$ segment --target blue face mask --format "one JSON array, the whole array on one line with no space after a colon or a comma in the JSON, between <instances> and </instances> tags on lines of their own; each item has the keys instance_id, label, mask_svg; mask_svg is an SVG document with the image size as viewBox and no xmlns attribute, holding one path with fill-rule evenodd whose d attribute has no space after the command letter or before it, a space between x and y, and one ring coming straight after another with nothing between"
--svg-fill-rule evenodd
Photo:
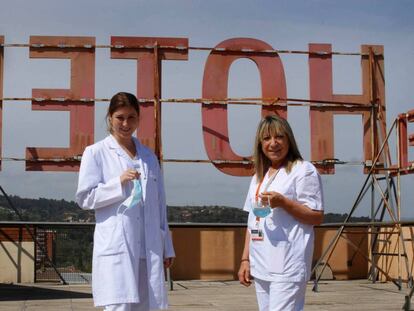
<instances>
[{"instance_id":1,"label":"blue face mask","mask_svg":"<svg viewBox=\"0 0 414 311\"><path fill-rule=\"evenodd\" d=\"M142 197L142 188L141 184L140 179L135 179L133 182L134 185L132 193L133 198L129 206L130 207L136 206L141 201Z\"/></svg>"},{"instance_id":2,"label":"blue face mask","mask_svg":"<svg viewBox=\"0 0 414 311\"><path fill-rule=\"evenodd\" d=\"M133 207L138 205L142 198L142 188L141 181L140 179L136 179L132 181L134 186L132 192L132 199L130 204L129 207ZM134 169L140 172L140 164L136 159L135 161L134 159L133 164Z\"/></svg>"},{"instance_id":3,"label":"blue face mask","mask_svg":"<svg viewBox=\"0 0 414 311\"><path fill-rule=\"evenodd\" d=\"M257 202L253 202L253 213L256 217L263 218L267 216L271 213L271 209L269 205L264 205L261 203Z\"/></svg>"},{"instance_id":4,"label":"blue face mask","mask_svg":"<svg viewBox=\"0 0 414 311\"><path fill-rule=\"evenodd\" d=\"M271 213L271 208L268 206L264 207L254 207L253 209L253 213L256 217L263 218L267 216Z\"/></svg>"}]
</instances>

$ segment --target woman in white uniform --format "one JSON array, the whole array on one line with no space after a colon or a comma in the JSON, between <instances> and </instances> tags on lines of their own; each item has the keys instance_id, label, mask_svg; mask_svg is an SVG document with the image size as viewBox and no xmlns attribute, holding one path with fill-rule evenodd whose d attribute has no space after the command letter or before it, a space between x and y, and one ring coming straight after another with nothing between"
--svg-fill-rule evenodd
<instances>
[{"instance_id":1,"label":"woman in white uniform","mask_svg":"<svg viewBox=\"0 0 414 311\"><path fill-rule=\"evenodd\" d=\"M136 96L122 92L113 96L108 109L107 118L110 135L104 139L86 148L82 156L76 200L81 208L95 210L96 225L94 237L92 277L92 289L95 306L101 306L107 311L121 311L167 309L167 292L165 287L164 268L170 267L175 256L166 216L166 205L163 181L158 161L155 155L132 135L139 126L139 106Z\"/></svg>"},{"instance_id":2,"label":"woman in white uniform","mask_svg":"<svg viewBox=\"0 0 414 311\"><path fill-rule=\"evenodd\" d=\"M260 311L296 311L303 310L305 298L306 284L310 277L314 238L313 226L321 223L323 219L323 198L320 175L312 164L303 160L298 148L292 131L287 121L277 116L273 115L264 118L259 124L255 140L254 155L255 174L251 181L244 208L249 213L245 244L238 276L242 285L249 286L254 277L258 303Z\"/></svg>"}]
</instances>

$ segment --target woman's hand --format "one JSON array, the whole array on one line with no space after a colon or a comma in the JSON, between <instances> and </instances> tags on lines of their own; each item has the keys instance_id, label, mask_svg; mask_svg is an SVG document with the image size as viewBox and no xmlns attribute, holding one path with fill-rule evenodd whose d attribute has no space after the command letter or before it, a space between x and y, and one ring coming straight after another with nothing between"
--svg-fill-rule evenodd
<instances>
[{"instance_id":1,"label":"woman's hand","mask_svg":"<svg viewBox=\"0 0 414 311\"><path fill-rule=\"evenodd\" d=\"M252 281L251 283L250 266L250 262L247 260L243 260L241 263L238 273L238 277L241 284L247 287L251 285Z\"/></svg>"},{"instance_id":2,"label":"woman's hand","mask_svg":"<svg viewBox=\"0 0 414 311\"><path fill-rule=\"evenodd\" d=\"M272 192L264 192L259 196L264 204L268 204L268 201L271 208L282 208L291 215L299 221L306 224L315 225L320 225L323 221L324 213L320 210L313 210L307 206L296 201L291 199L287 198L280 193L271 191Z\"/></svg>"},{"instance_id":3,"label":"woman's hand","mask_svg":"<svg viewBox=\"0 0 414 311\"><path fill-rule=\"evenodd\" d=\"M140 173L137 170L133 169L127 169L120 177L121 184L123 185L126 183L135 179L137 179L140 177Z\"/></svg>"},{"instance_id":4,"label":"woman's hand","mask_svg":"<svg viewBox=\"0 0 414 311\"><path fill-rule=\"evenodd\" d=\"M264 206L265 205L266 207L267 203L271 208L280 207L284 207L286 204L287 198L278 192L271 191L269 192L264 192L259 195L260 198Z\"/></svg>"},{"instance_id":5,"label":"woman's hand","mask_svg":"<svg viewBox=\"0 0 414 311\"><path fill-rule=\"evenodd\" d=\"M165 258L164 261L164 268L166 269L170 268L173 264L174 258L172 257L168 257L170 258Z\"/></svg>"}]
</instances>

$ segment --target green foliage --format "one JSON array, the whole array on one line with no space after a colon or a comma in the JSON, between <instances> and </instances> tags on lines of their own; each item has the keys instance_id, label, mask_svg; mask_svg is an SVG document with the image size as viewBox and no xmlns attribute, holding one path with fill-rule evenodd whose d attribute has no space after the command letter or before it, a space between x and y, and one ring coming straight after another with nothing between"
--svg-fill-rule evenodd
<instances>
[{"instance_id":1,"label":"green foliage","mask_svg":"<svg viewBox=\"0 0 414 311\"><path fill-rule=\"evenodd\" d=\"M13 204L22 215L23 221L56 222L94 222L94 215L93 211L88 211L80 209L76 203L72 201L58 200L42 198L36 199L29 199L21 198L18 196L11 196L9 197ZM20 220L16 214L12 209L4 196L0 196L0 221L16 221Z\"/></svg>"},{"instance_id":2,"label":"green foliage","mask_svg":"<svg viewBox=\"0 0 414 311\"><path fill-rule=\"evenodd\" d=\"M184 223L188 222L201 223L246 223L248 214L244 211L240 209L231 207L221 206L176 206L168 206L168 222Z\"/></svg>"},{"instance_id":3,"label":"green foliage","mask_svg":"<svg viewBox=\"0 0 414 311\"><path fill-rule=\"evenodd\" d=\"M94 222L94 215L93 211L87 211L80 209L76 203L72 201L58 200L42 198L36 199L24 199L17 196L10 196L11 201L21 213L24 221L57 222ZM168 206L168 221L176 223L246 223L248 214L244 211L238 208L217 205L215 206ZM10 207L4 196L0 196L0 221L19 221L18 217ZM342 223L348 215L347 214L327 213L324 218L324 223ZM370 217L351 217L350 222L365 222L370 221Z\"/></svg>"},{"instance_id":4,"label":"green foliage","mask_svg":"<svg viewBox=\"0 0 414 311\"><path fill-rule=\"evenodd\" d=\"M86 227L82 230L76 229L77 230L69 229L58 230L54 242L54 252L55 256L54 261L57 267L65 267L70 270L75 270L70 272L80 271L85 272L91 272L92 266L93 233L92 227Z\"/></svg>"},{"instance_id":5,"label":"green foliage","mask_svg":"<svg viewBox=\"0 0 414 311\"><path fill-rule=\"evenodd\" d=\"M343 223L348 216L348 214L342 214L330 213L326 213L324 216L324 223ZM350 222L369 222L372 220L368 217L364 216L360 217L351 217L349 221Z\"/></svg>"}]
</instances>

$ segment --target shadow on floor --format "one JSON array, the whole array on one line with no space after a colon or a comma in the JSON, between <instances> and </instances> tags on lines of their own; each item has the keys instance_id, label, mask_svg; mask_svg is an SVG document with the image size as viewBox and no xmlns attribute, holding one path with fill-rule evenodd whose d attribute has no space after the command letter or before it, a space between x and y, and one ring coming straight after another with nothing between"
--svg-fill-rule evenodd
<instances>
[{"instance_id":1,"label":"shadow on floor","mask_svg":"<svg viewBox=\"0 0 414 311\"><path fill-rule=\"evenodd\" d=\"M27 286L12 284L0 284L0 301L8 301L31 300L42 300L67 299L71 299L92 298L92 294L88 293L81 292L69 290L62 285L62 289L54 289L32 286Z\"/></svg>"}]
</instances>

